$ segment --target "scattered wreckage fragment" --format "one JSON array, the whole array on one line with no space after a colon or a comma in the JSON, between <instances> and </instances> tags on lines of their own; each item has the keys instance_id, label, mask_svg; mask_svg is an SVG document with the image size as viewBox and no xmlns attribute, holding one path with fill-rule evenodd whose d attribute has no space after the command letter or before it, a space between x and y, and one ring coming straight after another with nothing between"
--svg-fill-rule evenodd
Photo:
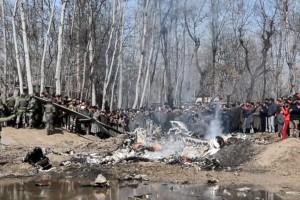
<instances>
[{"instance_id":1,"label":"scattered wreckage fragment","mask_svg":"<svg viewBox=\"0 0 300 200\"><path fill-rule=\"evenodd\" d=\"M236 135L217 136L209 140L194 138L190 133L186 134L186 129L184 128L184 124L172 121L172 125L177 125L171 129L172 133L168 132L168 133L161 132L159 127L151 127L152 132L138 127L134 132L128 133L128 137L124 141L123 145L113 152L106 155L102 155L86 153L78 154L73 153L72 157L71 162L64 162L60 164L63 166L68 166L74 163L97 165L113 165L124 162L159 162L167 164L177 164L195 167L201 170L217 170L226 169L236 167L243 162L247 160L250 155L246 151L252 151L250 141L246 139L245 135L240 134Z\"/></svg>"},{"instance_id":2,"label":"scattered wreckage fragment","mask_svg":"<svg viewBox=\"0 0 300 200\"><path fill-rule=\"evenodd\" d=\"M28 162L30 164L43 170L50 170L48 169L52 168L52 164L51 164L49 159L46 155L45 157L45 151L41 150L43 149L39 147L35 147L34 149L27 153L27 155L23 158L23 162Z\"/></svg>"}]
</instances>

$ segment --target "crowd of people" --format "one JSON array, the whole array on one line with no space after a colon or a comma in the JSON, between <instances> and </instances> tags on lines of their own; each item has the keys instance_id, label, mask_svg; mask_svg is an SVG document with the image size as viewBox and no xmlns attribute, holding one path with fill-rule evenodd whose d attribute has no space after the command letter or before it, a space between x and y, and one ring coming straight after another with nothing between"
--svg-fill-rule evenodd
<instances>
[{"instance_id":1,"label":"crowd of people","mask_svg":"<svg viewBox=\"0 0 300 200\"><path fill-rule=\"evenodd\" d=\"M16 116L1 126L11 126L17 128L46 128L48 134L53 133L55 126L71 132L83 134L97 134L104 137L108 137L108 135L101 131L101 128L96 123L92 123L91 121L80 118L81 117L67 110L71 110L87 116L89 117L97 119L104 124L113 127L122 131L127 129L126 122L128 121L125 115L116 110L110 110L107 101L105 104L105 108L101 110L99 106L91 106L89 102L78 100L80 99L71 99L67 97L63 97L60 95L51 95L47 93L43 93L40 95L36 94L36 96L44 100L44 102L34 97L34 95L28 95L22 94L16 97L11 94L9 94L7 99L0 101L0 117L3 118L13 114ZM54 102L68 109L63 109L53 106Z\"/></svg>"},{"instance_id":2,"label":"crowd of people","mask_svg":"<svg viewBox=\"0 0 300 200\"><path fill-rule=\"evenodd\" d=\"M107 133L102 131L101 127L97 123L84 119L68 110L76 112L97 120L104 124L112 127L123 132L132 130L137 127L141 127L145 128L147 119L151 119L152 121L168 128L171 120L180 120L187 124L197 123L203 121L209 125L211 119L205 116L211 116L216 114L215 107L210 104L195 103L193 104L184 104L172 109L166 105L160 107L156 107L122 110L124 109L111 110L106 101L104 108L97 106L92 106L89 102L58 95L51 95L47 93L43 93L39 96L44 102L39 100L32 95L28 95L22 94L15 98L13 94L9 94L8 98L0 101L0 114L1 118L15 114L14 118L3 124L5 126L12 126L16 128L46 128L48 134L53 133L55 127L59 127L70 132L82 134L93 134L102 137L110 137ZM222 105L218 111L224 133L240 132L247 133L263 132L276 133L284 139L288 136L292 136L299 137L300 103L300 94L296 93L291 97L284 97L276 99L269 98L262 102L248 102L244 104L236 103ZM53 106L53 103L59 104L61 107ZM198 132L195 127L193 131Z\"/></svg>"},{"instance_id":3,"label":"crowd of people","mask_svg":"<svg viewBox=\"0 0 300 200\"><path fill-rule=\"evenodd\" d=\"M300 104L300 94L296 93L291 97L282 97L277 99L269 98L265 99L264 102L248 102L242 105L236 105L234 104L230 107L224 107L222 111L223 115L223 123L227 129L225 128L227 132L231 132L232 130L238 126L244 133L265 132L273 133L277 133L280 138L285 139L289 136L294 137L299 137ZM241 113L239 118L237 113Z\"/></svg>"}]
</instances>

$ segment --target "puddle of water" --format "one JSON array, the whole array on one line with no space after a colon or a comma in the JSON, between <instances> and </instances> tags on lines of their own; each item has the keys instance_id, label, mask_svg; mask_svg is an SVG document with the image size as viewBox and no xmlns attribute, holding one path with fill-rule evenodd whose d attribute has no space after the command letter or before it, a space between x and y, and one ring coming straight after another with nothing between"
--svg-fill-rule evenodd
<instances>
[{"instance_id":1,"label":"puddle of water","mask_svg":"<svg viewBox=\"0 0 300 200\"><path fill-rule=\"evenodd\" d=\"M43 186L37 186L35 181L22 181L2 184L0 186L0 199L11 200L29 200L34 199L38 200L42 199L65 200L136 200L144 199L159 200L197 200L201 199L210 200L217 200L221 199L234 200L244 199L259 200L265 199L266 200L276 200L280 198L274 194L266 191L251 190L247 192L239 192L235 189L240 188L235 186L227 188L217 186L185 185L175 184L153 183L146 184L144 183L136 184L138 183L122 183L112 182L110 188L106 189L102 188L82 187L80 183L73 181L64 180L56 181L47 181L37 182L43 184Z\"/></svg>"}]
</instances>

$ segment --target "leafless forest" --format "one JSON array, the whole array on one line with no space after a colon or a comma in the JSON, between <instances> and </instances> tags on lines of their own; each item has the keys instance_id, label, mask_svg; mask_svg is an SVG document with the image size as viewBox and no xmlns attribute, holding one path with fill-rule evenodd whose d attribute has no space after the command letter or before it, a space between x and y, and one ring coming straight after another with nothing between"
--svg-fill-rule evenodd
<instances>
[{"instance_id":1,"label":"leafless forest","mask_svg":"<svg viewBox=\"0 0 300 200\"><path fill-rule=\"evenodd\" d=\"M51 86L56 94L88 100L94 105L108 101L112 108L137 108L155 103L167 102L172 106L184 101L190 101L199 96L210 96L231 97L231 101L261 100L267 97L277 97L294 93L299 90L299 69L300 3L296 0L97 0L1 0L0 52L1 86L2 93L6 94L17 87L21 93L28 90L28 93L41 93Z\"/></svg>"}]
</instances>

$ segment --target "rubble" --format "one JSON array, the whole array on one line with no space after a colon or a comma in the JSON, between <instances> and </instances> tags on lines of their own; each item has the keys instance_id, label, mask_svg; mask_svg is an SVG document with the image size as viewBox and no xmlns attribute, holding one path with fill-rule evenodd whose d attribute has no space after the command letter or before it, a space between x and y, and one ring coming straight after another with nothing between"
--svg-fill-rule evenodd
<instances>
[{"instance_id":1,"label":"rubble","mask_svg":"<svg viewBox=\"0 0 300 200\"><path fill-rule=\"evenodd\" d=\"M140 195L136 196L128 197L128 200L146 200L151 199L149 194L145 194L147 195Z\"/></svg>"},{"instance_id":2,"label":"rubble","mask_svg":"<svg viewBox=\"0 0 300 200\"><path fill-rule=\"evenodd\" d=\"M214 185L218 183L219 183L219 181L215 179L213 180L207 180L207 184L210 185Z\"/></svg>"},{"instance_id":3,"label":"rubble","mask_svg":"<svg viewBox=\"0 0 300 200\"><path fill-rule=\"evenodd\" d=\"M149 177L148 179L147 175L139 174L137 175L133 174L131 175L125 175L124 177L120 177L119 180L120 181L129 181L133 180L142 181L149 181Z\"/></svg>"},{"instance_id":4,"label":"rubble","mask_svg":"<svg viewBox=\"0 0 300 200\"><path fill-rule=\"evenodd\" d=\"M105 186L109 186L109 181L101 174L99 174L95 180L94 182L94 186L104 187Z\"/></svg>"},{"instance_id":5,"label":"rubble","mask_svg":"<svg viewBox=\"0 0 300 200\"><path fill-rule=\"evenodd\" d=\"M147 121L147 128L137 128L132 132L128 133L122 144L114 152L109 152L105 155L94 153L76 153L72 150L62 153L53 151L53 153L70 156L72 159L61 162L59 166L68 167L75 164L102 165L115 165L119 163L136 162L156 162L168 164L177 164L186 167L194 167L200 170L223 170L227 172L232 172L237 167L251 159L255 154L253 143L256 138L243 134L238 134L218 135L209 139L196 137L193 132L189 131L187 127L183 122L177 121L171 121L172 126L168 132L163 132L161 127L153 124L152 122ZM138 178L131 175L128 175L119 179L121 180L145 180L145 178Z\"/></svg>"},{"instance_id":6,"label":"rubble","mask_svg":"<svg viewBox=\"0 0 300 200\"><path fill-rule=\"evenodd\" d=\"M237 188L236 191L241 192L248 192L252 189L247 187L243 187L241 188Z\"/></svg>"},{"instance_id":7,"label":"rubble","mask_svg":"<svg viewBox=\"0 0 300 200\"><path fill-rule=\"evenodd\" d=\"M218 170L233 171L234 168L239 166L253 157L255 153L252 143L254 143L244 134L240 134L221 136L216 136L209 140L196 138L192 136L193 134L189 132L183 122L172 121L171 123L173 126L167 133L161 132L161 128L152 125L150 129L137 128L134 132L129 133L122 146L115 151L106 155L88 154L73 154L72 162L86 163L92 165L113 165L124 162L159 162L167 164L179 164L188 167L195 167L201 170ZM70 162L65 162L60 165L66 166L71 164Z\"/></svg>"},{"instance_id":8,"label":"rubble","mask_svg":"<svg viewBox=\"0 0 300 200\"><path fill-rule=\"evenodd\" d=\"M45 156L46 151L39 147L35 147L32 151L28 152L26 156L23 158L23 162L28 162L30 164L43 170L48 170L52 168L52 164L50 162L49 158Z\"/></svg>"}]
</instances>

